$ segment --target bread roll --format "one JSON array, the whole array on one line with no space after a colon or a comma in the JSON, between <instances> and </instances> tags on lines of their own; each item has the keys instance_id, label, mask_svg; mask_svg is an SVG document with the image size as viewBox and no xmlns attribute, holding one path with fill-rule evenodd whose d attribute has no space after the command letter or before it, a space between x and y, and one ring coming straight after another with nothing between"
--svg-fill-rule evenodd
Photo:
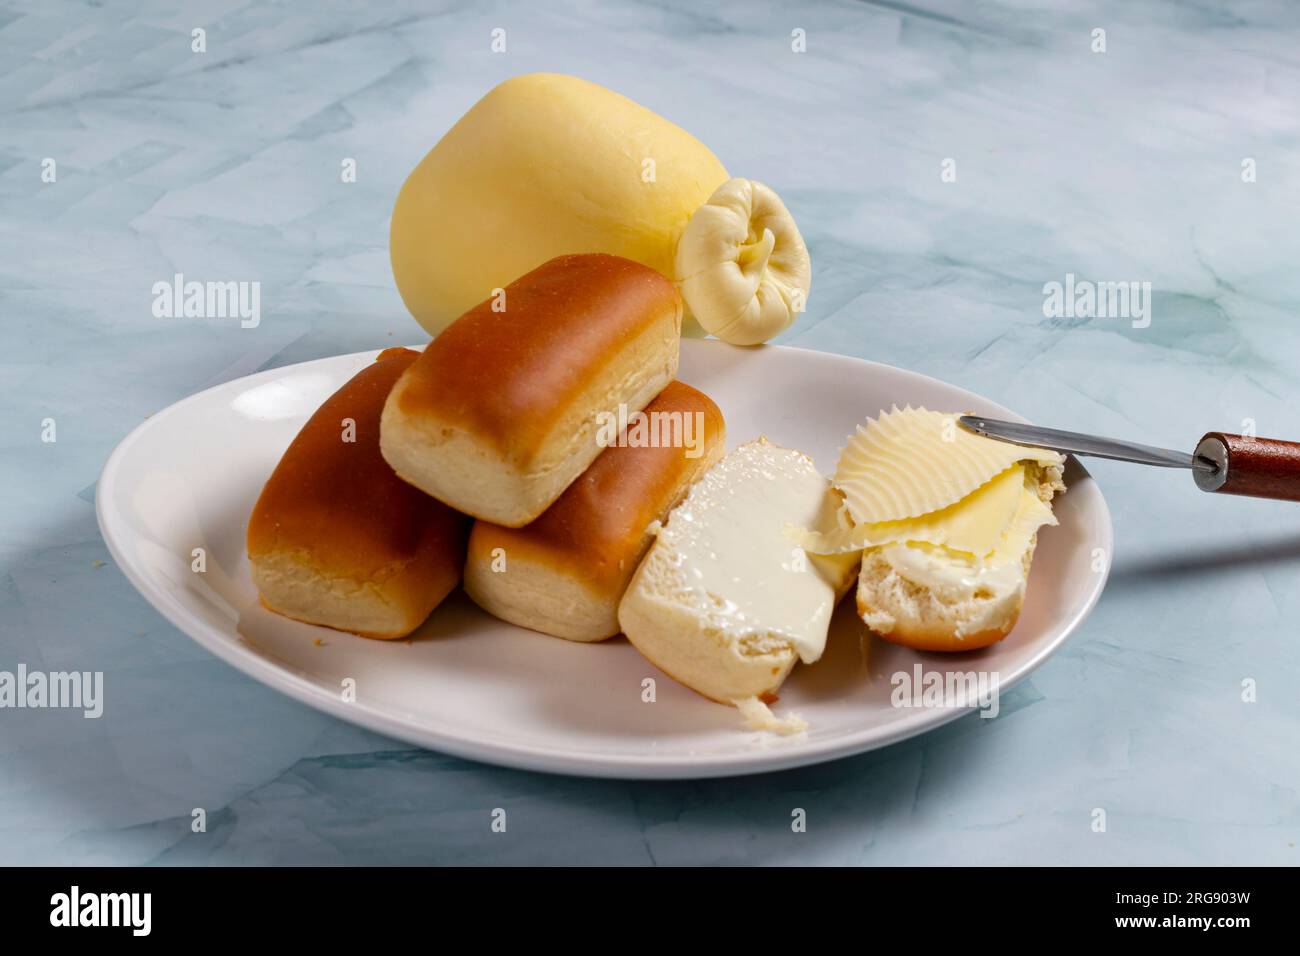
<instances>
[{"instance_id":1,"label":"bread roll","mask_svg":"<svg viewBox=\"0 0 1300 956\"><path fill-rule=\"evenodd\" d=\"M853 583L857 554L822 556L805 554L788 535L791 527L822 529L833 525L836 503L827 480L806 455L759 439L734 449L699 480L669 516L619 604L618 621L631 643L652 663L679 682L718 702L732 704L754 697L771 699L798 659L810 663L822 657L833 608Z\"/></svg>"},{"instance_id":2,"label":"bread roll","mask_svg":"<svg viewBox=\"0 0 1300 956\"><path fill-rule=\"evenodd\" d=\"M907 545L893 545L864 551L856 598L858 614L882 639L919 650L953 652L979 649L1000 641L1015 625L1022 606L1034 546L1008 569L1007 586L977 588L973 586L963 593L952 593L915 582L908 574ZM955 557L948 559L953 575L963 575L963 559Z\"/></svg>"},{"instance_id":3,"label":"bread roll","mask_svg":"<svg viewBox=\"0 0 1300 956\"><path fill-rule=\"evenodd\" d=\"M592 464L535 522L517 530L483 521L474 523L465 571L465 589L479 605L497 617L518 625L574 641L599 641L618 633L617 606L652 538L647 529L655 521L662 520L692 484L725 450L725 428L721 411L705 394L674 380L645 409L640 440L634 424L626 433L627 444L606 448ZM631 444L650 436L657 446Z\"/></svg>"},{"instance_id":4,"label":"bread roll","mask_svg":"<svg viewBox=\"0 0 1300 956\"><path fill-rule=\"evenodd\" d=\"M858 613L873 631L888 641L927 651L963 651L984 647L1009 634L1019 615L1039 528L1057 523L1050 506L1054 494L1066 490L1062 479L1063 455L1054 451L995 440L961 427L961 414L897 405L858 426L842 450L832 483L843 502L836 527L827 533L799 532L800 543L816 554L862 553L857 599Z\"/></svg>"},{"instance_id":5,"label":"bread roll","mask_svg":"<svg viewBox=\"0 0 1300 956\"><path fill-rule=\"evenodd\" d=\"M1024 547L1013 547L985 561L975 562L970 555L939 546L913 542L897 542L864 550L856 597L858 614L873 631L887 641L925 651L957 652L979 649L1000 641L1012 631L1021 612L1037 539L1036 530L1018 538ZM1064 487L1059 466L1028 463L1024 466L1026 490L1046 505Z\"/></svg>"},{"instance_id":6,"label":"bread roll","mask_svg":"<svg viewBox=\"0 0 1300 956\"><path fill-rule=\"evenodd\" d=\"M553 258L459 318L434 340L396 384L383 410L381 452L400 477L460 511L508 527L520 527L539 516L601 453L597 438L601 415L642 410L672 379L677 369L682 305L674 286L652 269L612 255L583 254Z\"/></svg>"},{"instance_id":7,"label":"bread roll","mask_svg":"<svg viewBox=\"0 0 1300 956\"><path fill-rule=\"evenodd\" d=\"M393 385L419 354L406 349L388 349L334 394L311 417L288 448L263 489L249 521L246 541L254 580L266 607L285 616L374 638L400 638L414 630L459 581L468 523L463 516L399 479L379 454L380 412Z\"/></svg>"}]
</instances>

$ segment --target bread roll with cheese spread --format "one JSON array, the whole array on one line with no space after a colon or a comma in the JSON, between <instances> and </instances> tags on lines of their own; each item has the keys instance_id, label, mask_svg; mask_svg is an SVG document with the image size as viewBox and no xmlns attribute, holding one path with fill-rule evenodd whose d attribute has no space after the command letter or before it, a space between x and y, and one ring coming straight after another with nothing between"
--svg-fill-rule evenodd
<instances>
[{"instance_id":1,"label":"bread roll with cheese spread","mask_svg":"<svg viewBox=\"0 0 1300 956\"><path fill-rule=\"evenodd\" d=\"M1063 456L1055 451L999 441L960 427L961 414L909 406L884 411L857 427L842 450L833 481L841 501L836 528L828 533L798 533L799 540L816 554L862 552L856 607L866 624L885 640L926 651L964 651L985 647L1008 635L1019 617L1039 528L1057 523L1050 506L1054 495L1065 490L1062 478Z\"/></svg>"},{"instance_id":2,"label":"bread roll with cheese spread","mask_svg":"<svg viewBox=\"0 0 1300 956\"><path fill-rule=\"evenodd\" d=\"M864 550L856 597L859 616L884 640L925 651L957 652L981 649L1004 639L1016 625L1024 600L1037 539L1036 531L1028 537L1024 550L993 561L975 563L969 555L922 543L897 542ZM1026 465L1025 486L1041 501L1049 504L1056 493L1064 490L1059 466Z\"/></svg>"},{"instance_id":3,"label":"bread roll with cheese spread","mask_svg":"<svg viewBox=\"0 0 1300 956\"><path fill-rule=\"evenodd\" d=\"M413 631L460 581L468 521L461 515L397 477L379 452L380 414L392 386L419 355L407 349L388 349L334 394L311 417L288 448L263 489L248 523L247 546L253 577L265 606L287 617L375 638L400 638Z\"/></svg>"},{"instance_id":4,"label":"bread roll with cheese spread","mask_svg":"<svg viewBox=\"0 0 1300 956\"><path fill-rule=\"evenodd\" d=\"M384 408L381 430L382 454L400 477L458 510L507 527L519 527L535 519L592 463L601 450L597 435L603 415L641 411L675 376L683 306L674 285L651 268L605 253L556 257L520 278L452 323L433 341L396 384Z\"/></svg>"},{"instance_id":5,"label":"bread roll with cheese spread","mask_svg":"<svg viewBox=\"0 0 1300 956\"><path fill-rule=\"evenodd\" d=\"M617 606L651 540L650 525L665 518L691 485L725 450L725 427L720 410L706 394L675 380L621 433L622 443L605 449L592 464L538 519L518 530L483 521L476 522L471 533L465 572L465 590L481 607L503 620L565 639L592 643L618 634Z\"/></svg>"},{"instance_id":6,"label":"bread roll with cheese spread","mask_svg":"<svg viewBox=\"0 0 1300 956\"><path fill-rule=\"evenodd\" d=\"M852 585L858 561L856 553L823 557L805 553L789 536L790 527L825 528L833 524L836 503L828 482L806 455L759 439L734 449L702 477L669 516L619 604L618 620L629 641L652 663L679 682L720 703L735 704L754 698L771 699L797 661L814 662L822 656L834 606Z\"/></svg>"}]
</instances>

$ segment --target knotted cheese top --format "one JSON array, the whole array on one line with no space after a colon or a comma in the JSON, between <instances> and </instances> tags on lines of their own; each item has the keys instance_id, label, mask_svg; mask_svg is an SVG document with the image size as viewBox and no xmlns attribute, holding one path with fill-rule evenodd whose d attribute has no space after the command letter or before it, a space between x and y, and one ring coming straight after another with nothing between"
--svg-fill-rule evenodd
<instances>
[{"instance_id":1,"label":"knotted cheese top","mask_svg":"<svg viewBox=\"0 0 1300 956\"><path fill-rule=\"evenodd\" d=\"M811 265L806 246L791 214L774 191L755 180L733 178L722 184L690 218L675 249L675 276L687 307L706 331L731 344L758 345L787 328L805 307L811 283Z\"/></svg>"}]
</instances>

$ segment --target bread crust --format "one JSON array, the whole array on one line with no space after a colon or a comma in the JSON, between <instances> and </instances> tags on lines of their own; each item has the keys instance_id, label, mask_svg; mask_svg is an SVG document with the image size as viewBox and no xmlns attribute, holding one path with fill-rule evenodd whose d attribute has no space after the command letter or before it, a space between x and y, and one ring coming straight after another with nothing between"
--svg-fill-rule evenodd
<instances>
[{"instance_id":1,"label":"bread crust","mask_svg":"<svg viewBox=\"0 0 1300 956\"><path fill-rule=\"evenodd\" d=\"M691 449L681 446L621 445L604 449L588 469L535 521L518 530L485 521L476 522L471 533L465 571L465 590L484 609L512 623L571 640L598 641L618 633L617 604L653 539L646 528L664 517L683 498L690 485L722 455L725 447L725 425L721 411L706 394L674 380L644 409L647 416L680 415L703 423L694 457L688 457ZM498 555L504 559L504 571L492 569Z\"/></svg>"},{"instance_id":2,"label":"bread crust","mask_svg":"<svg viewBox=\"0 0 1300 956\"><path fill-rule=\"evenodd\" d=\"M967 633L960 628L961 622L951 617L926 623L920 616L906 614L900 607L886 607L867 583L867 573L873 557L870 553L864 555L862 574L856 594L856 605L859 615L872 631L883 640L922 651L961 652L981 649L1002 640L1013 630L1023 606L1026 585L1037 540L1035 535L1021 560L1021 565L1025 584L998 604L986 609L989 625ZM880 620L881 616L893 619L890 627L872 626L872 619ZM888 561L884 557L875 556L875 560Z\"/></svg>"},{"instance_id":3,"label":"bread crust","mask_svg":"<svg viewBox=\"0 0 1300 956\"><path fill-rule=\"evenodd\" d=\"M412 631L459 581L468 523L463 516L397 478L379 451L379 415L393 385L418 357L415 351L390 348L325 401L295 437L266 483L250 516L245 543L263 604L284 616L372 637L398 638Z\"/></svg>"},{"instance_id":4,"label":"bread crust","mask_svg":"<svg viewBox=\"0 0 1300 956\"><path fill-rule=\"evenodd\" d=\"M998 642L1008 635L1017 621L1020 608L1018 603L1014 612L1001 627L985 629L958 637L951 628L927 627L905 619L897 621L890 631L872 629L872 632L885 641L923 651L948 652L960 652L980 649ZM881 613L880 609L875 607L858 592L857 603L859 616L865 618Z\"/></svg>"},{"instance_id":5,"label":"bread crust","mask_svg":"<svg viewBox=\"0 0 1300 956\"><path fill-rule=\"evenodd\" d=\"M454 322L431 343L394 388L383 413L381 446L385 457L402 478L467 514L517 528L538 517L601 452L597 439L599 414L641 410L676 374L683 303L673 285L652 269L612 255L584 254L555 258L505 287L500 298L489 298Z\"/></svg>"}]
</instances>

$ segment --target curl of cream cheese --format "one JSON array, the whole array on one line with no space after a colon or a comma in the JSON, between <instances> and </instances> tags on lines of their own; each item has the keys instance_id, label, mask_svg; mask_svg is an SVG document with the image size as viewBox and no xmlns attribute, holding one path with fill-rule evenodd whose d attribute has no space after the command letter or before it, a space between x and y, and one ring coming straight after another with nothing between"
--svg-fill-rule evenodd
<instances>
[{"instance_id":1,"label":"curl of cream cheese","mask_svg":"<svg viewBox=\"0 0 1300 956\"><path fill-rule=\"evenodd\" d=\"M805 307L811 283L811 265L808 252L795 221L777 194L764 184L750 179L734 178L722 184L690 218L676 247L674 267L678 285L688 308L706 331L734 345L754 345L765 342L789 326Z\"/></svg>"}]
</instances>

